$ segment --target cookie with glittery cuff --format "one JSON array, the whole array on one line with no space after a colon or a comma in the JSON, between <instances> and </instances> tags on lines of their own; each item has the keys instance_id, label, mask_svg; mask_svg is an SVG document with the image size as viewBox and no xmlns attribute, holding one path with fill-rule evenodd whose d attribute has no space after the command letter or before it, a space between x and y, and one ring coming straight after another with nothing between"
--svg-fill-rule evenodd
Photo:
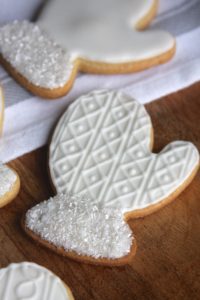
<instances>
[{"instance_id":1,"label":"cookie with glittery cuff","mask_svg":"<svg viewBox=\"0 0 200 300\"><path fill-rule=\"evenodd\" d=\"M33 93L46 98L56 98L62 96L68 92L72 86L78 71L101 74L112 74L136 72L166 62L175 54L175 39L168 33L161 30L140 30L147 27L156 14L158 0L88 0L84 1L74 0L50 0L45 5L36 23L31 23L26 21L10 23L0 28L0 61L16 80Z\"/></svg>"},{"instance_id":2,"label":"cookie with glittery cuff","mask_svg":"<svg viewBox=\"0 0 200 300\"><path fill-rule=\"evenodd\" d=\"M63 300L74 300L73 296L68 286L63 282L57 276L47 269L34 263L28 262L24 262L20 263L14 263L10 264L7 268L0 269L0 300L17 300L21 299L42 300L56 300L54 299Z\"/></svg>"},{"instance_id":3,"label":"cookie with glittery cuff","mask_svg":"<svg viewBox=\"0 0 200 300\"><path fill-rule=\"evenodd\" d=\"M123 223L131 218L144 216L156 211L170 202L184 190L192 180L199 167L199 152L192 143L184 141L176 141L169 144L159 153L152 153L153 141L153 130L151 120L144 106L129 96L121 92L106 91L96 91L81 97L72 104L63 115L57 125L52 138L49 151L49 165L51 180L56 194L66 194L42 203L33 208L27 213L23 223L26 231L30 236L46 246L64 255L87 262L104 263L106 259L107 264L123 264L129 262L135 252L135 239L131 236L129 227ZM95 216L95 208L99 212Z\"/></svg>"},{"instance_id":4,"label":"cookie with glittery cuff","mask_svg":"<svg viewBox=\"0 0 200 300\"><path fill-rule=\"evenodd\" d=\"M124 220L120 210L116 209L105 208L98 205L93 205L86 195L80 195L74 196L70 194L60 194L41 203L30 209L26 214L22 221L23 227L28 235L36 241L60 254L71 258L78 261L89 263L105 265L121 265L126 264L131 261L136 251L136 243L130 228Z\"/></svg>"}]
</instances>

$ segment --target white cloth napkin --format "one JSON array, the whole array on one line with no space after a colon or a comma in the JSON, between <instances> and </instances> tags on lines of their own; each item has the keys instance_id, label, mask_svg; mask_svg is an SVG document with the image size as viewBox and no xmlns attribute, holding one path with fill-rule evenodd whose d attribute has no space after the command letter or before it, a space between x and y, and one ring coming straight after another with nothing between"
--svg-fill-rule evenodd
<instances>
[{"instance_id":1,"label":"white cloth napkin","mask_svg":"<svg viewBox=\"0 0 200 300\"><path fill-rule=\"evenodd\" d=\"M50 134L58 118L64 111L71 101L74 101L77 97L94 89L109 88L121 89L134 97L143 104L154 100L160 97L188 86L200 79L200 0L160 0L160 7L158 16L151 25L152 28L161 28L169 31L176 36L177 46L177 52L174 58L170 62L139 73L124 75L107 76L80 74L76 80L74 86L69 94L61 99L52 101L43 100L30 94L13 81L1 67L0 70L0 82L4 89L6 105L4 128L4 134L0 141L0 160L5 162L31 151L47 143ZM31 18L30 12L38 7L40 0L17 0L17 10L14 4L15 0L0 0L0 7L6 7L5 12L0 9L0 24L8 20L15 18Z\"/></svg>"},{"instance_id":2,"label":"white cloth napkin","mask_svg":"<svg viewBox=\"0 0 200 300\"><path fill-rule=\"evenodd\" d=\"M39 8L40 4L42 4L44 0L0 0L0 25L4 24L4 23L12 21L16 19L20 20L27 19L32 19Z\"/></svg>"}]
</instances>

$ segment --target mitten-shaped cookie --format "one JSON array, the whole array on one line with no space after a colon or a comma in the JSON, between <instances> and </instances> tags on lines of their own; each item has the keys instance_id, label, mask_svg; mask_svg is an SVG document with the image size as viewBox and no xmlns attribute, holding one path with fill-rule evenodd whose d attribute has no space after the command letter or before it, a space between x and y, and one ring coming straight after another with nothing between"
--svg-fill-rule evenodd
<instances>
[{"instance_id":1,"label":"mitten-shaped cookie","mask_svg":"<svg viewBox=\"0 0 200 300\"><path fill-rule=\"evenodd\" d=\"M71 256L71 250L74 258L86 260L83 256L88 256L92 262L96 259L96 263L102 263L99 258L110 259L109 264L124 263L123 258L131 258L135 250L135 240L127 236L128 228L126 230L126 241L122 242L121 230L112 229L108 212L103 212L104 220L99 224L104 224L102 228L110 228L107 233L108 239L112 236L112 231L117 233L116 239L126 246L126 251L109 258L110 248L106 248L107 252L92 253L85 249L83 243L87 244L89 250L92 241L88 238L89 232L93 238L93 227L100 229L100 225L84 225L86 219L92 217L92 208L88 216L83 218L85 208L81 203L87 202L90 207L107 210L115 219L115 209L122 218L116 222L122 226L122 221L134 217L144 216L156 211L171 201L191 182L199 167L199 154L195 146L189 142L183 141L170 142L159 154L152 153L153 135L151 120L144 107L128 96L121 92L111 91L96 91L81 97L72 104L60 119L53 135L49 151L49 165L51 179L56 192L67 194L70 202L78 196L80 200L80 212L78 203L74 212L67 211L72 204L61 205L61 197L58 202L50 200L35 207L27 214L24 224L29 234L45 241L47 245L53 245L54 250L61 247L64 255ZM66 232L68 230L73 233L77 229L76 236L80 238L83 244L77 248L71 245L71 239ZM84 240L83 229L88 233ZM106 215L108 215L109 224L107 224ZM114 238L113 247L117 245ZM57 206L61 208L59 214ZM63 224L63 219L67 220Z\"/></svg>"},{"instance_id":2,"label":"mitten-shaped cookie","mask_svg":"<svg viewBox=\"0 0 200 300\"><path fill-rule=\"evenodd\" d=\"M79 70L85 72L103 74L135 72L165 62L171 58L175 51L175 42L173 37L169 33L159 30L149 30L143 31L139 30L147 26L153 18L156 12L157 4L157 0L104 0L100 1L96 0L81 1L77 0L72 1L66 0L49 0L40 15L37 24L26 22L15 22L0 28L0 51L1 55L0 60L5 67L13 76L17 80L28 89L41 97L54 98L62 96L69 91Z\"/></svg>"}]
</instances>

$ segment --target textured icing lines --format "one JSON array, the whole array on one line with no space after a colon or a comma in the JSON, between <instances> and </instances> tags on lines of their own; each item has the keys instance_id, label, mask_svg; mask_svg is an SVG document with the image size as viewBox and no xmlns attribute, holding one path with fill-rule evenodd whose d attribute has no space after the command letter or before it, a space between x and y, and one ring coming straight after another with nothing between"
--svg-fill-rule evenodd
<instances>
[{"instance_id":1,"label":"textured icing lines","mask_svg":"<svg viewBox=\"0 0 200 300\"><path fill-rule=\"evenodd\" d=\"M191 144L184 142L180 143L174 143L168 146L160 153L158 155L150 153L140 159L137 159L133 164L132 169L137 170L137 174L132 177L127 174L117 184L124 186L124 185L132 187L132 193L126 197L126 208L123 204L123 210L128 211L135 206L135 208L146 207L151 204L155 203L169 196L172 192L178 188L183 181L187 178L191 168L192 170L197 162L195 158L195 154L198 155ZM120 206L121 202L118 201L121 195L116 193L113 198L113 200L106 201L106 198L103 204L110 206ZM119 174L123 177L122 166L119 170ZM192 164L189 162L191 157ZM126 192L128 193L128 187ZM131 191L130 187L129 191Z\"/></svg>"},{"instance_id":2,"label":"textured icing lines","mask_svg":"<svg viewBox=\"0 0 200 300\"><path fill-rule=\"evenodd\" d=\"M132 131L132 135L130 132L128 143L126 149L122 154L122 158L114 178L113 179L113 184L115 192L113 196L111 201L109 201L108 206L114 202L117 204L118 198L126 196L127 202L137 201L137 198L139 198L139 192L141 189L142 185L145 185L145 178L148 171L150 167L152 158L150 154L150 140L149 135L151 128L150 120L148 116L144 114L143 109L140 109L135 117L135 125ZM121 193L120 187L126 185L126 183L128 188L126 189L126 193ZM143 119L140 122L140 116Z\"/></svg>"},{"instance_id":3,"label":"textured icing lines","mask_svg":"<svg viewBox=\"0 0 200 300\"><path fill-rule=\"evenodd\" d=\"M131 193L135 188L132 183L126 184L119 185L119 179L116 173L120 173L117 170L123 160L125 165L135 160L135 150L137 156L143 159L145 147L150 144L150 139L144 135L144 129L150 130L149 118L145 112L145 110L134 101L127 97L125 100L120 93L111 93L109 97L105 94L94 94L86 99L81 99L79 105L74 104L74 108L70 110L71 116L68 122L68 130L64 130L60 136L60 143L57 151L62 151L61 160L56 159L55 168L59 170L61 164L63 172L62 176L57 178L57 185L63 186L67 181L68 189L74 192L86 192L94 199L98 194L98 201L100 202L107 197L117 198L124 194ZM134 164L131 172L131 176L139 174ZM86 133L78 131L80 126L87 127ZM138 139L142 139L142 143L144 147L138 147ZM126 162L126 156L129 150L133 152ZM93 104L93 113L91 113L91 104ZM101 108L107 105L105 111ZM70 153L73 146L74 153ZM77 171L74 176L75 168ZM91 117L94 118L91 123Z\"/></svg>"},{"instance_id":4,"label":"textured icing lines","mask_svg":"<svg viewBox=\"0 0 200 300\"><path fill-rule=\"evenodd\" d=\"M107 199L109 199L109 205L113 201L117 201L121 197L127 195L133 199L138 188L138 186L141 182L141 176L149 163L149 156L148 158L150 141L147 137L150 130L150 125L148 116L143 116L142 108L138 104L136 111L131 112L131 123L130 130L126 132L127 139L125 141L126 143L122 149L119 148L119 157L113 175L110 179L110 187L108 193L100 200L107 204ZM140 122L140 118L137 117L142 115L143 122ZM123 140L122 145L123 147ZM146 132L146 134L143 133Z\"/></svg>"},{"instance_id":5,"label":"textured icing lines","mask_svg":"<svg viewBox=\"0 0 200 300\"><path fill-rule=\"evenodd\" d=\"M148 197L152 202L156 198L167 196L173 191L173 188L180 185L180 179L184 180L188 177L188 173L190 168L194 168L194 161L191 165L191 162L194 160L189 158L194 158L195 153L192 151L194 150L191 144L184 142L180 142L178 143L173 143L165 148L162 152L158 154L153 168L149 177L147 186L146 191Z\"/></svg>"},{"instance_id":6,"label":"textured icing lines","mask_svg":"<svg viewBox=\"0 0 200 300\"><path fill-rule=\"evenodd\" d=\"M116 96L113 100L111 96L110 101L112 102L112 106L110 110L106 111L106 118L102 117L101 127L98 127L98 134L95 128L95 141L90 150L88 149L87 153L90 153L82 166L81 173L79 177L79 181L77 181L75 186L72 185L72 190L78 192L86 192L94 197L101 192L104 185L105 185L105 181L109 182L109 176L110 168L112 168L113 164L117 159L118 148L120 147L123 133L127 140L127 136L123 132L126 128L130 122L130 118L128 108L124 108L125 118L124 126L121 124L118 125L117 119L114 120L112 117L113 112L115 116L115 108L119 109L120 103L120 98ZM130 104L133 106L133 103ZM79 168L80 171L80 165Z\"/></svg>"},{"instance_id":7,"label":"textured icing lines","mask_svg":"<svg viewBox=\"0 0 200 300\"><path fill-rule=\"evenodd\" d=\"M98 197L98 202L102 202L106 201L107 196L112 198L114 184L115 180L114 181L115 174L117 171L119 165L120 165L123 154L126 150L126 146L128 142L130 132L133 130L135 121L135 117L131 118L129 114L129 117L126 123L126 126L122 129L124 132L120 139L120 142L118 148L116 152L115 158L109 171L106 182L104 186L101 190L100 194ZM132 107L133 112L132 112L134 117L136 115L138 110L138 106L136 105ZM120 191L124 192L128 192L128 186L122 186L122 190L120 187Z\"/></svg>"},{"instance_id":8,"label":"textured icing lines","mask_svg":"<svg viewBox=\"0 0 200 300\"><path fill-rule=\"evenodd\" d=\"M54 300L57 296L61 300L65 300L69 299L67 290L64 287L60 280L56 276L46 269L37 265L32 263L24 262L25 263L12 264L8 267L0 270L0 296L1 300L23 300L37 300L41 299L46 300Z\"/></svg>"},{"instance_id":9,"label":"textured icing lines","mask_svg":"<svg viewBox=\"0 0 200 300\"><path fill-rule=\"evenodd\" d=\"M85 114L87 122L91 125L91 135L89 136L88 143L83 151L83 155L77 167L77 173L76 170L71 182L71 186L70 184L69 189L79 192L85 190L80 190L85 186L89 186L92 181L95 185L97 181L100 182L102 177L100 169L95 175L89 173L94 173L92 169L94 158L90 154L94 148L94 146L100 135L96 133L100 133L104 124L105 120L109 113L112 102L114 100L112 95L106 102L105 100L104 106L102 101L105 96L103 95L97 99L93 99L83 104L86 114ZM87 114L87 106L90 111L91 103L95 107L100 100L99 105L100 109L97 114L95 114L92 124L89 117L94 115ZM98 155L99 159L104 161L109 159L111 153L109 153L107 148L107 151L102 150ZM94 181L94 175L97 178ZM99 161L97 157L96 163ZM90 177L93 179L91 181ZM81 170L81 174L80 171L78 171ZM105 138L104 141L105 143Z\"/></svg>"},{"instance_id":10,"label":"textured icing lines","mask_svg":"<svg viewBox=\"0 0 200 300\"><path fill-rule=\"evenodd\" d=\"M79 174L76 170L82 165L84 164L85 158L93 145L96 138L96 131L99 129L100 130L105 116L112 101L105 101L107 97L103 96L98 98L94 100L92 97L84 101L86 99L80 100L80 106L77 107L76 103L74 104L72 114L69 121L69 129L67 132L63 130L60 137L61 141L57 151L63 153L63 154L67 152L70 154L64 159L66 164L72 164L74 168L72 171L64 174L63 181L69 178L74 177L70 180L74 183L76 179L75 179ZM87 132L77 133L77 129L79 126L83 126L87 128ZM57 161L55 166L59 168L60 162L61 161ZM101 159L105 159L105 153L102 152ZM69 153L72 146L76 151Z\"/></svg>"},{"instance_id":11,"label":"textured icing lines","mask_svg":"<svg viewBox=\"0 0 200 300\"><path fill-rule=\"evenodd\" d=\"M69 130L65 131L64 129L58 133L57 142L58 145L55 151L58 152L54 154L55 158L57 153L60 158L61 159L56 158L55 165L55 169L58 169L58 173L60 168L60 167L64 170L62 178L58 178L58 184L63 183L68 181L74 173L74 168L76 168L79 164L92 135L92 132L96 126L96 122L100 115L99 112L104 109L96 102L96 103L91 102L89 98L86 105L84 105L83 101L80 100L80 105L78 110L75 102L70 108L71 112L70 118L68 121L68 116L63 116L69 123ZM87 119L83 116L88 115ZM69 154L65 157L65 153Z\"/></svg>"}]
</instances>

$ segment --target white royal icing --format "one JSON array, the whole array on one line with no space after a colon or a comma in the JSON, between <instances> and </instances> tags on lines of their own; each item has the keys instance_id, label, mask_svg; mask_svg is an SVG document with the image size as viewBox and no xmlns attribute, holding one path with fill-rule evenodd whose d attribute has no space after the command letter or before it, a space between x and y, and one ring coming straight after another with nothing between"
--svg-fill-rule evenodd
<instances>
[{"instance_id":1,"label":"white royal icing","mask_svg":"<svg viewBox=\"0 0 200 300\"><path fill-rule=\"evenodd\" d=\"M37 86L39 86L52 89L64 86L70 77L73 66L69 56L69 53L59 46L52 40L49 37L37 24L30 23L26 21L16 21L0 28L0 51L3 57L22 75L32 83Z\"/></svg>"},{"instance_id":2,"label":"white royal icing","mask_svg":"<svg viewBox=\"0 0 200 300\"><path fill-rule=\"evenodd\" d=\"M51 272L45 268L33 263L27 262L21 263L14 263L3 269L0 269L0 299L3 300L53 300L57 299L62 300L69 300L71 299L69 294L61 280L55 275Z\"/></svg>"},{"instance_id":3,"label":"white royal icing","mask_svg":"<svg viewBox=\"0 0 200 300\"><path fill-rule=\"evenodd\" d=\"M87 194L87 200L94 204L98 203L102 207L118 208L124 213L148 207L165 199L175 191L189 178L199 162L199 153L193 144L183 141L177 141L169 144L158 154L152 153L150 148L152 124L149 116L144 107L135 100L121 92L109 91L95 91L76 100L67 110L61 118L54 132L49 151L49 163L51 179L58 193Z\"/></svg>"},{"instance_id":4,"label":"white royal icing","mask_svg":"<svg viewBox=\"0 0 200 300\"><path fill-rule=\"evenodd\" d=\"M169 33L159 30L149 30L140 32L134 29L141 18L147 15L155 3L155 0L86 0L82 1L78 0L50 0L46 5L38 20L39 24L44 28L57 43L63 46L74 58L78 57L85 58L89 60L101 61L111 63L118 63L148 59L157 56L170 50L174 45L174 39Z\"/></svg>"},{"instance_id":5,"label":"white royal icing","mask_svg":"<svg viewBox=\"0 0 200 300\"><path fill-rule=\"evenodd\" d=\"M68 194L66 195L58 195L37 205L28 211L26 215L26 226L37 234L43 239L53 244L58 247L62 247L67 251L74 251L80 255L88 255L97 258L103 258L114 259L122 257L128 254L130 251L133 239L132 232L127 223L124 221L120 210L105 208L100 208L87 201L84 196L73 196Z\"/></svg>"},{"instance_id":6,"label":"white royal icing","mask_svg":"<svg viewBox=\"0 0 200 300\"><path fill-rule=\"evenodd\" d=\"M0 198L6 195L6 193L10 192L15 184L17 179L17 175L8 167L7 166L0 163Z\"/></svg>"}]
</instances>

